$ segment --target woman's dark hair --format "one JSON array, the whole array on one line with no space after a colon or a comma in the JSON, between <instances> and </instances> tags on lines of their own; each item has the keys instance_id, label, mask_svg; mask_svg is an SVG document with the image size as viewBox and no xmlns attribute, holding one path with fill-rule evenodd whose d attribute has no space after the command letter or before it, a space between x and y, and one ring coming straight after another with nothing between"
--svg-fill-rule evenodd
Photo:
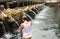
<instances>
[{"instance_id":1,"label":"woman's dark hair","mask_svg":"<svg viewBox=\"0 0 60 39\"><path fill-rule=\"evenodd\" d=\"M28 22L28 18L27 17L23 17L22 20L27 20Z\"/></svg>"}]
</instances>

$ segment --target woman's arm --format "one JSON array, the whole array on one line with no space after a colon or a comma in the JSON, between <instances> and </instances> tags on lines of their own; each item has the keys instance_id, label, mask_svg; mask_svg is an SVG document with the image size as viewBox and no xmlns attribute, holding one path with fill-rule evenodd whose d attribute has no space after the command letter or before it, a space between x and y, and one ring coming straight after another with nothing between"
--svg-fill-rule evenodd
<instances>
[{"instance_id":1,"label":"woman's arm","mask_svg":"<svg viewBox=\"0 0 60 39\"><path fill-rule=\"evenodd\" d=\"M20 26L20 31L21 33L24 27L22 23Z\"/></svg>"},{"instance_id":2,"label":"woman's arm","mask_svg":"<svg viewBox=\"0 0 60 39\"><path fill-rule=\"evenodd\" d=\"M32 22L30 20L30 24L32 27Z\"/></svg>"}]
</instances>

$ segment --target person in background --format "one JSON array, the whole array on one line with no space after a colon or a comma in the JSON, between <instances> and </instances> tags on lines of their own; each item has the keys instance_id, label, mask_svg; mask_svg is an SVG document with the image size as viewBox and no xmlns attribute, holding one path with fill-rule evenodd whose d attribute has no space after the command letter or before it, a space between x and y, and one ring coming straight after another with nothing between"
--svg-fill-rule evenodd
<instances>
[{"instance_id":1,"label":"person in background","mask_svg":"<svg viewBox=\"0 0 60 39\"><path fill-rule=\"evenodd\" d=\"M6 13L5 15L6 11L6 8L5 10L4 5L0 5L0 15L3 19L3 17L7 17Z\"/></svg>"},{"instance_id":2,"label":"person in background","mask_svg":"<svg viewBox=\"0 0 60 39\"><path fill-rule=\"evenodd\" d=\"M4 6L5 5L0 5L0 9L2 12L6 12L6 10Z\"/></svg>"},{"instance_id":3,"label":"person in background","mask_svg":"<svg viewBox=\"0 0 60 39\"><path fill-rule=\"evenodd\" d=\"M23 23L20 24L20 32L22 32L22 39L31 39L32 35L31 30L32 25L31 21L28 21L27 17L23 17L23 19L22 17Z\"/></svg>"}]
</instances>

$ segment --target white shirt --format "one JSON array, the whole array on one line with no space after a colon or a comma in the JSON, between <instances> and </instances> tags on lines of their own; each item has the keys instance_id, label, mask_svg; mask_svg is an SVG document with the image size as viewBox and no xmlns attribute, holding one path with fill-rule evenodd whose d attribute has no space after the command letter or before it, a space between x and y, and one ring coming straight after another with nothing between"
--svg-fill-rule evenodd
<instances>
[{"instance_id":1,"label":"white shirt","mask_svg":"<svg viewBox=\"0 0 60 39\"><path fill-rule=\"evenodd\" d=\"M23 23L24 27L22 31L23 33L23 38L30 38L32 35L31 30L31 26L29 21L27 24Z\"/></svg>"}]
</instances>

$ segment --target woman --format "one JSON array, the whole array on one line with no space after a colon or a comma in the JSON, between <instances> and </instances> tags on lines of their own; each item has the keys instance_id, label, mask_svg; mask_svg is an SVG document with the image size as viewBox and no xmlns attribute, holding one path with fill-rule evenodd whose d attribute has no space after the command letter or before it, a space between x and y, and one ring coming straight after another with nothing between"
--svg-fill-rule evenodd
<instances>
[{"instance_id":1,"label":"woman","mask_svg":"<svg viewBox=\"0 0 60 39\"><path fill-rule=\"evenodd\" d=\"M23 20L23 22L20 26L20 32L22 32L23 33L22 38L23 39L31 39L32 35L31 30L32 23L28 21L29 20L25 17L21 19Z\"/></svg>"}]
</instances>

